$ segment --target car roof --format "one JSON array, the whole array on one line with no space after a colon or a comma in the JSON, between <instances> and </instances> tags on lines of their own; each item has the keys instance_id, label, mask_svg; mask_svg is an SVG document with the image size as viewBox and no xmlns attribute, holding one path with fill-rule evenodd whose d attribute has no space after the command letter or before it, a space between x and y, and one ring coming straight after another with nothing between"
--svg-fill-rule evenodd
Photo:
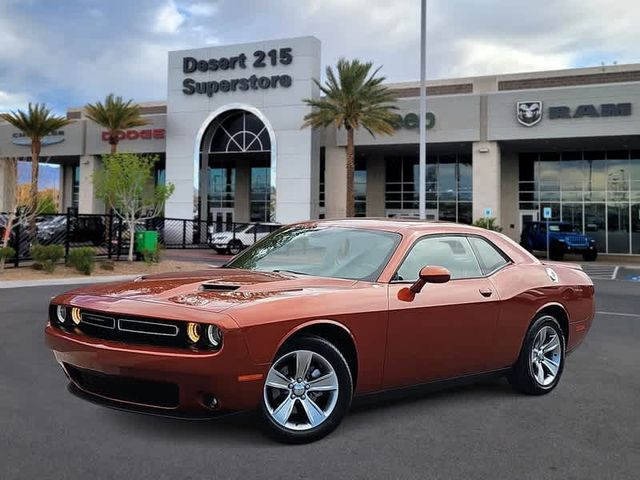
<instances>
[{"instance_id":1,"label":"car roof","mask_svg":"<svg viewBox=\"0 0 640 480\"><path fill-rule=\"evenodd\" d=\"M361 218L351 218L324 220L318 220L301 222L297 225L316 225L357 228L403 233L416 232L432 232L430 233L444 232L453 233L451 232L470 233L487 232L487 230L477 227L469 225L450 222L438 221L429 221L410 218L408 219L397 219L381 218L363 217Z\"/></svg>"}]
</instances>

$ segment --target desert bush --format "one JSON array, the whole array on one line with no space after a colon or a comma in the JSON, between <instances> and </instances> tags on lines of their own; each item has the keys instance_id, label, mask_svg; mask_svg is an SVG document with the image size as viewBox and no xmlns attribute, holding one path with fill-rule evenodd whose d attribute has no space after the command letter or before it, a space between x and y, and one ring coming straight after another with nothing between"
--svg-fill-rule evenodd
<instances>
[{"instance_id":1,"label":"desert bush","mask_svg":"<svg viewBox=\"0 0 640 480\"><path fill-rule=\"evenodd\" d=\"M40 268L44 270L48 273L54 272L56 262L57 262L64 257L64 246L53 244L51 245L34 245L31 249L31 255L34 260L36 268Z\"/></svg>"},{"instance_id":2,"label":"desert bush","mask_svg":"<svg viewBox=\"0 0 640 480\"><path fill-rule=\"evenodd\" d=\"M161 250L159 247L158 249L154 251L150 250L142 250L141 253L143 259L147 265L150 265L154 263L159 263L161 258Z\"/></svg>"},{"instance_id":3,"label":"desert bush","mask_svg":"<svg viewBox=\"0 0 640 480\"><path fill-rule=\"evenodd\" d=\"M67 263L81 273L90 276L95 266L95 258L96 252L94 248L90 247L80 247L71 249L69 252Z\"/></svg>"},{"instance_id":4,"label":"desert bush","mask_svg":"<svg viewBox=\"0 0 640 480\"><path fill-rule=\"evenodd\" d=\"M113 261L107 260L109 261L103 261L99 263L99 268L102 270L108 271L112 271L115 270L115 265Z\"/></svg>"},{"instance_id":5,"label":"desert bush","mask_svg":"<svg viewBox=\"0 0 640 480\"><path fill-rule=\"evenodd\" d=\"M489 218L482 218L478 219L474 222L474 226L475 226L489 230L500 232L503 230L496 223L496 218L491 217Z\"/></svg>"}]
</instances>

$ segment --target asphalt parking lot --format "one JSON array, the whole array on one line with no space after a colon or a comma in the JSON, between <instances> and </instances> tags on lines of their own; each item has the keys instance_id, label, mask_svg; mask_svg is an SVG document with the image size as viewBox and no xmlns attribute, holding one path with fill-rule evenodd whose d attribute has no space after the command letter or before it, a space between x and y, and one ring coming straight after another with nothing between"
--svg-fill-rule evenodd
<instances>
[{"instance_id":1,"label":"asphalt parking lot","mask_svg":"<svg viewBox=\"0 0 640 480\"><path fill-rule=\"evenodd\" d=\"M515 394L503 379L395 400L379 400L356 406L337 431L317 444L288 446L273 443L259 432L254 414L242 414L212 422L193 422L150 417L114 411L81 401L67 393L65 378L44 346L42 331L48 298L71 287L65 286L0 290L1 325L0 342L0 479L149 479L260 478L447 479L637 479L640 471L640 283L596 280L598 316L586 342L568 360L561 385L551 394L540 398Z\"/></svg>"}]
</instances>

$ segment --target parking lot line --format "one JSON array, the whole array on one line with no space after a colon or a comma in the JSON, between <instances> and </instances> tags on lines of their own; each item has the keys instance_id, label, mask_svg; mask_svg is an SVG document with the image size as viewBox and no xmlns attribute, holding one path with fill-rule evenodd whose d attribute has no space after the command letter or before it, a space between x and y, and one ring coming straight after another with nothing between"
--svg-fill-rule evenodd
<instances>
[{"instance_id":1,"label":"parking lot line","mask_svg":"<svg viewBox=\"0 0 640 480\"><path fill-rule=\"evenodd\" d=\"M600 311L596 311L596 314L611 315L621 316L630 317L636 317L640 318L640 314L621 313L617 312Z\"/></svg>"}]
</instances>

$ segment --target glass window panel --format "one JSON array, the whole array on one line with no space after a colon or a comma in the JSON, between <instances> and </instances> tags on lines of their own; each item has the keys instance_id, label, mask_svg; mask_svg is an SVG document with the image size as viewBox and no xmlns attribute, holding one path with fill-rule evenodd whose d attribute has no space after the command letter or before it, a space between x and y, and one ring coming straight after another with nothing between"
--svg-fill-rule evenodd
<instances>
[{"instance_id":1,"label":"glass window panel","mask_svg":"<svg viewBox=\"0 0 640 480\"><path fill-rule=\"evenodd\" d=\"M445 267L450 271L452 279L480 277L482 275L477 261L468 241L465 237L432 237L421 240L412 248L396 274L398 280L415 281L421 268L428 265Z\"/></svg>"},{"instance_id":2,"label":"glass window panel","mask_svg":"<svg viewBox=\"0 0 640 480\"><path fill-rule=\"evenodd\" d=\"M459 174L459 182L458 187L459 191L470 192L472 191L472 169L471 156L467 155L460 155L459 158L458 168Z\"/></svg>"},{"instance_id":3,"label":"glass window panel","mask_svg":"<svg viewBox=\"0 0 640 480\"><path fill-rule=\"evenodd\" d=\"M472 224L472 203L460 202L458 205L458 223Z\"/></svg>"},{"instance_id":4,"label":"glass window panel","mask_svg":"<svg viewBox=\"0 0 640 480\"><path fill-rule=\"evenodd\" d=\"M582 204L568 203L562 203L562 221L571 223L577 231L583 232L583 208Z\"/></svg>"},{"instance_id":5,"label":"glass window panel","mask_svg":"<svg viewBox=\"0 0 640 480\"><path fill-rule=\"evenodd\" d=\"M630 177L632 181L632 189L636 190L640 190L640 151L631 151L631 157L629 167Z\"/></svg>"},{"instance_id":6,"label":"glass window panel","mask_svg":"<svg viewBox=\"0 0 640 480\"><path fill-rule=\"evenodd\" d=\"M497 251L495 247L482 238L476 237L470 237L469 240L476 250L485 275L495 271L501 267L507 264L507 260Z\"/></svg>"},{"instance_id":7,"label":"glass window panel","mask_svg":"<svg viewBox=\"0 0 640 480\"><path fill-rule=\"evenodd\" d=\"M613 204L609 203L607 209L608 231L608 253L630 253L629 240L629 207L628 203L623 203Z\"/></svg>"},{"instance_id":8,"label":"glass window panel","mask_svg":"<svg viewBox=\"0 0 640 480\"><path fill-rule=\"evenodd\" d=\"M456 222L456 202L449 202L443 203L442 201L439 205L439 220L445 221Z\"/></svg>"},{"instance_id":9,"label":"glass window panel","mask_svg":"<svg viewBox=\"0 0 640 480\"><path fill-rule=\"evenodd\" d=\"M402 168L401 160L400 156L385 156L386 182L401 182L401 166Z\"/></svg>"},{"instance_id":10,"label":"glass window panel","mask_svg":"<svg viewBox=\"0 0 640 480\"><path fill-rule=\"evenodd\" d=\"M585 169L584 173L585 179L585 191L604 191L606 183L606 161L604 152L599 152L585 152L584 156L585 160Z\"/></svg>"},{"instance_id":11,"label":"glass window panel","mask_svg":"<svg viewBox=\"0 0 640 480\"><path fill-rule=\"evenodd\" d=\"M631 220L632 242L632 254L640 254L640 202L631 204Z\"/></svg>"},{"instance_id":12,"label":"glass window panel","mask_svg":"<svg viewBox=\"0 0 640 480\"><path fill-rule=\"evenodd\" d=\"M444 155L440 157L440 162L438 172L438 190L441 192L455 193L457 189L456 166L456 156Z\"/></svg>"}]
</instances>

